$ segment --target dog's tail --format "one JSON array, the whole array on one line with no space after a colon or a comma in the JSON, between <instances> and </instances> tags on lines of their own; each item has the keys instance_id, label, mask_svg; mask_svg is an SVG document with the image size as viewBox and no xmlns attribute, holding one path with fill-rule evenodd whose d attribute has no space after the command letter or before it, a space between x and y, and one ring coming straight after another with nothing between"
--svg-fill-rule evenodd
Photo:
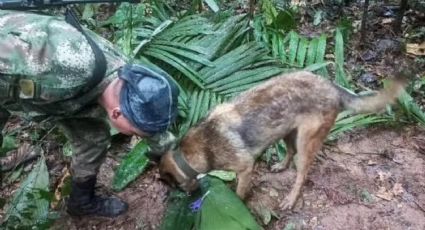
<instances>
[{"instance_id":1,"label":"dog's tail","mask_svg":"<svg viewBox=\"0 0 425 230\"><path fill-rule=\"evenodd\" d=\"M369 113L378 112L382 110L389 104L393 104L403 91L407 84L408 83L407 78L403 78L395 79L391 79L387 87L379 91L375 92L365 95L357 95L350 92L338 86L339 95L343 110L349 110L356 114L365 113Z\"/></svg>"}]
</instances>

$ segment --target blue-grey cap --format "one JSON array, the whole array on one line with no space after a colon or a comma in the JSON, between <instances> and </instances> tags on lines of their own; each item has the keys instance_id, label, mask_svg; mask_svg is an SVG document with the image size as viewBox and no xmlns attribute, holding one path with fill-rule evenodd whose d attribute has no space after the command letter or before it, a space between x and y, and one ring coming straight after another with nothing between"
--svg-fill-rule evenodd
<instances>
[{"instance_id":1,"label":"blue-grey cap","mask_svg":"<svg viewBox=\"0 0 425 230\"><path fill-rule=\"evenodd\" d=\"M119 76L124 82L120 95L120 107L123 114L136 128L150 135L166 131L170 125L175 119L177 115L177 107L179 90L176 84L169 75L162 71L150 69L146 67L136 64L129 64L124 66L120 69Z\"/></svg>"}]
</instances>

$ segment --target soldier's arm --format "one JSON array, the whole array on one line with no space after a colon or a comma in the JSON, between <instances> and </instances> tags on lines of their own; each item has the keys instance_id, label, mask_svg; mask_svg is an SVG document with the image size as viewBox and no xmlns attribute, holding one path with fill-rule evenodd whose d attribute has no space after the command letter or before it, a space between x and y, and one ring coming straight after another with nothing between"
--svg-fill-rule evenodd
<instances>
[{"instance_id":1,"label":"soldier's arm","mask_svg":"<svg viewBox=\"0 0 425 230\"><path fill-rule=\"evenodd\" d=\"M167 131L167 132L162 133L154 135L155 136L147 137L146 139L149 146L150 150L147 154L147 155L150 159L155 161L159 161L161 157L164 153L170 149L172 149L176 143L176 138L172 133Z\"/></svg>"},{"instance_id":2,"label":"soldier's arm","mask_svg":"<svg viewBox=\"0 0 425 230\"><path fill-rule=\"evenodd\" d=\"M5 109L1 107L0 108L0 148L2 145L3 137L2 135L3 129L10 116L10 113Z\"/></svg>"}]
</instances>

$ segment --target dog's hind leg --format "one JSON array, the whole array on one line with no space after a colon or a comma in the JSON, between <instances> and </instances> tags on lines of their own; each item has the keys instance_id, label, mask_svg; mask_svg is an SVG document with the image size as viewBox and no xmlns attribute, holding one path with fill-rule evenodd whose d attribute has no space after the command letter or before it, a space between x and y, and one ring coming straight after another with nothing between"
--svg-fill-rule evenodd
<instances>
[{"instance_id":1,"label":"dog's hind leg","mask_svg":"<svg viewBox=\"0 0 425 230\"><path fill-rule=\"evenodd\" d=\"M290 193L285 199L281 205L282 209L292 209L295 205L300 193L310 167L315 157L316 152L320 150L322 144L334 122L337 112L330 114L325 115L327 116L316 115L312 115L305 119L305 123L298 127L298 133L296 142L297 152L298 150L297 159L297 175L295 183Z\"/></svg>"},{"instance_id":2,"label":"dog's hind leg","mask_svg":"<svg viewBox=\"0 0 425 230\"><path fill-rule=\"evenodd\" d=\"M286 155L283 161L277 163L272 166L271 171L274 172L279 172L284 170L287 169L292 161L293 157L295 154L296 150L295 146L296 138L297 133L296 130L292 130L284 139L284 141L286 145Z\"/></svg>"}]
</instances>

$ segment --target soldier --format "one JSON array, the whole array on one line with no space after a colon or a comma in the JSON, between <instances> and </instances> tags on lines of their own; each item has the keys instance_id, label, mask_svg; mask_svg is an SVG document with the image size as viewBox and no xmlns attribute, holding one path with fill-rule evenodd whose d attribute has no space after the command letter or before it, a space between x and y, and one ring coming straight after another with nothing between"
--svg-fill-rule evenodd
<instances>
[{"instance_id":1,"label":"soldier","mask_svg":"<svg viewBox=\"0 0 425 230\"><path fill-rule=\"evenodd\" d=\"M137 135L148 139L153 155L163 153L173 142L173 136L166 131L177 115L178 88L174 81L164 72L147 68L137 64L132 64L106 40L88 30L84 30L80 27L60 17L32 13L0 10L0 131L4 128L8 118L11 114L37 121L48 119L57 123L71 142L73 153L70 171L72 176L72 190L67 205L68 214L80 216L92 214L101 216L112 217L122 214L128 209L128 205L123 201L115 197L102 197L95 195L96 176L100 166L105 158L110 139L110 128L106 118L121 133L129 135ZM0 135L0 147L2 138Z\"/></svg>"}]
</instances>

